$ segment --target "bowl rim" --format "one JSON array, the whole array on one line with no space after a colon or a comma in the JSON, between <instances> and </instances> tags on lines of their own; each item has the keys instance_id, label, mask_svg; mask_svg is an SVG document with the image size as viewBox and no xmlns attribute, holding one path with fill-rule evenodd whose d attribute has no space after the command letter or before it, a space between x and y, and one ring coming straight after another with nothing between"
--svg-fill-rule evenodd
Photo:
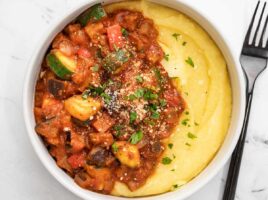
<instances>
[{"instance_id":1,"label":"bowl rim","mask_svg":"<svg viewBox=\"0 0 268 200\"><path fill-rule=\"evenodd\" d=\"M34 70L40 72L36 68L40 69L36 64L41 55L41 52L45 53L44 46L51 42L55 35L56 30L60 27L63 27L70 22L80 13L87 8L97 3L104 2L99 0L88 0L80 3L65 12L60 16L50 25L42 36L36 47L28 64L29 67L26 73L23 94L23 114L27 132L33 147L38 157L49 172L66 188L78 196L84 199L94 199L99 198L115 200L130 199L123 197L118 197L105 195L89 191L86 191L78 186L74 186L66 176L69 176L57 166L50 164L54 162L48 152L44 152L44 146L40 147L40 138L36 133L30 120L33 116L33 100L34 96L31 93L32 89L36 82L37 75L33 81L33 77ZM150 1L170 7L176 6L181 9L173 8L193 18L198 24L208 32L210 36L212 35L211 31L207 31L208 27L212 28L219 39L216 39L212 37L218 46L220 46L218 41L217 40L221 40L221 46L224 46L229 55L231 62L235 69L238 87L239 89L238 94L240 99L239 102L240 107L238 108L239 112L237 117L237 121L233 131L234 132L230 143L227 147L225 154L215 165L213 171L212 169L207 173L205 177L199 178L195 183L191 184L192 181L186 184L186 189L183 186L182 189L153 196L134 198L141 200L162 199L177 200L184 199L195 193L212 179L226 163L230 157L234 149L240 135L245 111L245 104L246 100L245 95L245 81L243 72L238 59L234 51L230 46L230 43L227 37L219 30L214 22L210 20L208 15L197 8L192 6L191 3L184 0L171 0L167 1L163 0L150 0ZM219 150L206 168L203 169L197 177L201 177L204 173L214 161L222 148L222 145ZM199 17L201 17L207 25L207 27L200 23ZM112 1L105 0L109 5ZM112 2L117 2L122 0L115 0ZM229 75L230 71L228 66ZM191 185L190 189L188 186Z\"/></svg>"}]
</instances>

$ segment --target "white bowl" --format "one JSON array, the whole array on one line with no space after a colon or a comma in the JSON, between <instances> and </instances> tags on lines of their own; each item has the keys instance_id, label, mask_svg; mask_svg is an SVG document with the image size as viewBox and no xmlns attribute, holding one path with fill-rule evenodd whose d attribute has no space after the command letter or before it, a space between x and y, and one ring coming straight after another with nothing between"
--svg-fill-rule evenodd
<instances>
[{"instance_id":1,"label":"white bowl","mask_svg":"<svg viewBox=\"0 0 268 200\"><path fill-rule=\"evenodd\" d=\"M217 30L215 24L203 13L191 7L186 1L182 2L178 0L153 0L154 2L168 6L181 11L195 20L207 31L217 44L221 50L227 62L231 82L233 97L233 107L230 128L222 146L217 154L207 167L195 178L180 189L173 192L170 192L154 196L137 198L137 200L161 200L181 200L191 195L206 184L221 169L229 158L238 140L242 125L244 115L245 101L245 83L243 73L237 58L235 57L226 37ZM128 199L130 198L117 197L100 194L83 189L76 184L65 172L58 167L53 159L48 152L41 139L36 133L34 129L35 125L35 121L33 113L35 84L39 73L41 63L48 48L54 37L70 22L86 9L91 6L101 1L98 0L87 0L87 1L77 6L64 16L59 19L52 25L50 27L41 39L33 55L28 67L28 72L25 81L23 101L24 117L29 136L33 146L38 156L49 172L64 186L78 196L84 199L88 199L93 200L98 199L117 200ZM111 3L119 0L104 0L103 3Z\"/></svg>"}]
</instances>

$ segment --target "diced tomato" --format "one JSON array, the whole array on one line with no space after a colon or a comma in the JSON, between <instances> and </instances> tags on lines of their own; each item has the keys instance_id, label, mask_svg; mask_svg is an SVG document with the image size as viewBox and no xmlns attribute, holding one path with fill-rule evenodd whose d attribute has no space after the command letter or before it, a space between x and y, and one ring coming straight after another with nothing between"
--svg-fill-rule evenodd
<instances>
[{"instance_id":1,"label":"diced tomato","mask_svg":"<svg viewBox=\"0 0 268 200\"><path fill-rule=\"evenodd\" d=\"M79 56L87 58L90 58L92 56L88 49L87 49L83 47L82 47L77 51L79 52L77 52Z\"/></svg>"},{"instance_id":2,"label":"diced tomato","mask_svg":"<svg viewBox=\"0 0 268 200\"><path fill-rule=\"evenodd\" d=\"M44 114L46 118L50 118L54 117L60 113L63 108L63 103L60 101L56 99L51 95L47 93L45 93L43 97L42 108L43 114Z\"/></svg>"},{"instance_id":3,"label":"diced tomato","mask_svg":"<svg viewBox=\"0 0 268 200\"><path fill-rule=\"evenodd\" d=\"M78 153L72 155L67 159L69 164L70 164L73 169L79 168L79 167L83 166L83 165L85 162L85 154L82 152Z\"/></svg>"},{"instance_id":4,"label":"diced tomato","mask_svg":"<svg viewBox=\"0 0 268 200\"><path fill-rule=\"evenodd\" d=\"M112 50L114 50L115 46L117 48L122 48L123 46L123 38L121 30L121 26L118 24L111 26L107 28L107 32L110 48Z\"/></svg>"},{"instance_id":5,"label":"diced tomato","mask_svg":"<svg viewBox=\"0 0 268 200\"><path fill-rule=\"evenodd\" d=\"M115 122L113 118L112 118L107 114L103 113L102 116L95 121L94 121L92 125L99 131L97 132L105 132L115 124Z\"/></svg>"},{"instance_id":6,"label":"diced tomato","mask_svg":"<svg viewBox=\"0 0 268 200\"><path fill-rule=\"evenodd\" d=\"M78 152L82 150L85 146L85 141L83 136L76 133L72 131L71 134L71 140L72 152Z\"/></svg>"},{"instance_id":7,"label":"diced tomato","mask_svg":"<svg viewBox=\"0 0 268 200\"><path fill-rule=\"evenodd\" d=\"M111 133L107 132L105 133L90 133L89 136L90 140L94 145L98 145L102 146L107 147L111 146L113 143L113 137Z\"/></svg>"},{"instance_id":8,"label":"diced tomato","mask_svg":"<svg viewBox=\"0 0 268 200\"><path fill-rule=\"evenodd\" d=\"M166 121L168 124L175 124L177 123L179 118L179 114L176 108L174 107L170 107L165 109ZM170 134L169 130L168 133L169 134Z\"/></svg>"}]
</instances>

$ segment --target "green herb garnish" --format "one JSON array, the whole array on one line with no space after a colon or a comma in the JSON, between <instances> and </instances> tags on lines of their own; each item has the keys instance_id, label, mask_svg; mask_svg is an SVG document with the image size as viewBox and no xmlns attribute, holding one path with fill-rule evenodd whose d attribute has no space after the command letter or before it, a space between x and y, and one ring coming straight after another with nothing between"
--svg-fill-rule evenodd
<instances>
[{"instance_id":1,"label":"green herb garnish","mask_svg":"<svg viewBox=\"0 0 268 200\"><path fill-rule=\"evenodd\" d=\"M112 149L115 154L118 150L118 147L115 142L114 144L113 142L112 147Z\"/></svg>"},{"instance_id":2,"label":"green herb garnish","mask_svg":"<svg viewBox=\"0 0 268 200\"><path fill-rule=\"evenodd\" d=\"M188 115L189 115L189 111L186 111L185 114Z\"/></svg>"},{"instance_id":3,"label":"green herb garnish","mask_svg":"<svg viewBox=\"0 0 268 200\"><path fill-rule=\"evenodd\" d=\"M127 56L125 51L121 49L115 52L117 53L115 55L117 60L123 62L123 63L129 60L127 59L130 57Z\"/></svg>"},{"instance_id":4,"label":"green herb garnish","mask_svg":"<svg viewBox=\"0 0 268 200\"><path fill-rule=\"evenodd\" d=\"M112 98L110 98L112 97L107 94L103 92L100 96L103 97L104 102L107 104L109 104Z\"/></svg>"},{"instance_id":5,"label":"green herb garnish","mask_svg":"<svg viewBox=\"0 0 268 200\"><path fill-rule=\"evenodd\" d=\"M90 90L85 90L82 94L82 99L85 100L89 97Z\"/></svg>"},{"instance_id":6,"label":"green herb garnish","mask_svg":"<svg viewBox=\"0 0 268 200\"><path fill-rule=\"evenodd\" d=\"M136 80L138 83L142 83L143 82L143 78L139 75L137 77L136 75Z\"/></svg>"},{"instance_id":7,"label":"green herb garnish","mask_svg":"<svg viewBox=\"0 0 268 200\"><path fill-rule=\"evenodd\" d=\"M181 125L187 126L189 121L189 119L185 119L184 120L183 119L181 123L183 124Z\"/></svg>"},{"instance_id":8,"label":"green herb garnish","mask_svg":"<svg viewBox=\"0 0 268 200\"><path fill-rule=\"evenodd\" d=\"M153 93L152 90L147 90L149 89L145 90L143 97L145 100L153 100L158 98L158 95Z\"/></svg>"},{"instance_id":9,"label":"green herb garnish","mask_svg":"<svg viewBox=\"0 0 268 200\"><path fill-rule=\"evenodd\" d=\"M172 161L173 160L168 157L164 157L163 159L162 157L162 164L167 165L171 163Z\"/></svg>"},{"instance_id":10,"label":"green herb garnish","mask_svg":"<svg viewBox=\"0 0 268 200\"><path fill-rule=\"evenodd\" d=\"M172 188L177 189L179 187L178 184L176 184L172 186L174 187Z\"/></svg>"},{"instance_id":11,"label":"green herb garnish","mask_svg":"<svg viewBox=\"0 0 268 200\"><path fill-rule=\"evenodd\" d=\"M135 132L137 133L132 134L129 140L131 144L136 144L140 141L142 140L143 136L143 132L139 130L140 131Z\"/></svg>"},{"instance_id":12,"label":"green herb garnish","mask_svg":"<svg viewBox=\"0 0 268 200\"><path fill-rule=\"evenodd\" d=\"M181 35L177 33L175 33L171 35L176 39L177 40L179 39L177 38Z\"/></svg>"},{"instance_id":13,"label":"green herb garnish","mask_svg":"<svg viewBox=\"0 0 268 200\"><path fill-rule=\"evenodd\" d=\"M169 61L169 54L164 54L164 59L167 61Z\"/></svg>"},{"instance_id":14,"label":"green herb garnish","mask_svg":"<svg viewBox=\"0 0 268 200\"><path fill-rule=\"evenodd\" d=\"M114 125L113 129L116 131L116 135L117 137L121 135L122 134L121 131L122 130L124 126L119 124L115 125Z\"/></svg>"},{"instance_id":15,"label":"green herb garnish","mask_svg":"<svg viewBox=\"0 0 268 200\"><path fill-rule=\"evenodd\" d=\"M173 144L171 143L168 144L169 149L172 149L173 148Z\"/></svg>"},{"instance_id":16,"label":"green herb garnish","mask_svg":"<svg viewBox=\"0 0 268 200\"><path fill-rule=\"evenodd\" d=\"M164 99L160 99L159 102L161 107L165 107L167 104L166 100Z\"/></svg>"},{"instance_id":17,"label":"green herb garnish","mask_svg":"<svg viewBox=\"0 0 268 200\"><path fill-rule=\"evenodd\" d=\"M133 94L130 94L128 97L129 100L132 101L138 98Z\"/></svg>"},{"instance_id":18,"label":"green herb garnish","mask_svg":"<svg viewBox=\"0 0 268 200\"><path fill-rule=\"evenodd\" d=\"M102 87L90 87L90 94L95 97L95 96L99 96L100 95L104 92L104 88Z\"/></svg>"},{"instance_id":19,"label":"green herb garnish","mask_svg":"<svg viewBox=\"0 0 268 200\"><path fill-rule=\"evenodd\" d=\"M145 118L144 123L154 126L155 124L156 123L148 119L146 119Z\"/></svg>"},{"instance_id":20,"label":"green herb garnish","mask_svg":"<svg viewBox=\"0 0 268 200\"><path fill-rule=\"evenodd\" d=\"M188 43L185 41L181 44L184 46Z\"/></svg>"},{"instance_id":21,"label":"green herb garnish","mask_svg":"<svg viewBox=\"0 0 268 200\"><path fill-rule=\"evenodd\" d=\"M98 72L99 70L99 65L95 65L92 67L91 68L93 72Z\"/></svg>"},{"instance_id":22,"label":"green herb garnish","mask_svg":"<svg viewBox=\"0 0 268 200\"><path fill-rule=\"evenodd\" d=\"M188 132L187 136L189 137L187 138L194 139L198 137L190 132Z\"/></svg>"},{"instance_id":23,"label":"green herb garnish","mask_svg":"<svg viewBox=\"0 0 268 200\"><path fill-rule=\"evenodd\" d=\"M137 113L135 111L131 111L130 114L130 123L133 123L137 118Z\"/></svg>"},{"instance_id":24,"label":"green herb garnish","mask_svg":"<svg viewBox=\"0 0 268 200\"><path fill-rule=\"evenodd\" d=\"M160 85L163 83L163 78L159 69L155 68L154 71L155 74L158 82Z\"/></svg>"},{"instance_id":25,"label":"green herb garnish","mask_svg":"<svg viewBox=\"0 0 268 200\"><path fill-rule=\"evenodd\" d=\"M152 115L150 117L153 119L159 119L160 115L158 112L152 112Z\"/></svg>"},{"instance_id":26,"label":"green herb garnish","mask_svg":"<svg viewBox=\"0 0 268 200\"><path fill-rule=\"evenodd\" d=\"M129 33L128 32L125 28L122 28L121 31L123 36L126 37L127 37Z\"/></svg>"},{"instance_id":27,"label":"green herb garnish","mask_svg":"<svg viewBox=\"0 0 268 200\"><path fill-rule=\"evenodd\" d=\"M187 142L186 141L185 145L190 147L192 145L190 144Z\"/></svg>"},{"instance_id":28,"label":"green herb garnish","mask_svg":"<svg viewBox=\"0 0 268 200\"><path fill-rule=\"evenodd\" d=\"M193 67L195 66L193 61L191 57L188 57L185 61L186 63Z\"/></svg>"},{"instance_id":29,"label":"green herb garnish","mask_svg":"<svg viewBox=\"0 0 268 200\"><path fill-rule=\"evenodd\" d=\"M196 126L198 126L200 125L196 122L194 122L195 127Z\"/></svg>"},{"instance_id":30,"label":"green herb garnish","mask_svg":"<svg viewBox=\"0 0 268 200\"><path fill-rule=\"evenodd\" d=\"M134 93L137 98L142 98L144 95L144 89L142 88L140 88L136 90L135 93Z\"/></svg>"}]
</instances>

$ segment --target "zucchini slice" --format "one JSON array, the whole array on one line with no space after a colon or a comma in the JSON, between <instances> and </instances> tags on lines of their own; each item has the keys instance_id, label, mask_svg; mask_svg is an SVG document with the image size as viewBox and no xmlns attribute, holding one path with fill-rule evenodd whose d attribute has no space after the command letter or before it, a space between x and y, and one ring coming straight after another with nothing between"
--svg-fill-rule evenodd
<instances>
[{"instance_id":1,"label":"zucchini slice","mask_svg":"<svg viewBox=\"0 0 268 200\"><path fill-rule=\"evenodd\" d=\"M76 61L66 56L59 51L57 50L53 51L51 51L47 56L46 60L48 65L51 69L59 78L68 80L69 79L70 79L72 74L74 73L76 66Z\"/></svg>"},{"instance_id":2,"label":"zucchini slice","mask_svg":"<svg viewBox=\"0 0 268 200\"><path fill-rule=\"evenodd\" d=\"M140 166L140 154L137 146L129 143L125 141L118 141L112 144L112 150L116 158L123 164L131 168L135 168Z\"/></svg>"},{"instance_id":3,"label":"zucchini slice","mask_svg":"<svg viewBox=\"0 0 268 200\"><path fill-rule=\"evenodd\" d=\"M82 26L86 26L87 24L90 20L97 21L101 19L106 16L107 16L107 15L104 9L101 4L97 4L91 7L83 13L77 18L77 20Z\"/></svg>"},{"instance_id":4,"label":"zucchini slice","mask_svg":"<svg viewBox=\"0 0 268 200\"><path fill-rule=\"evenodd\" d=\"M64 104L65 109L69 112L71 116L82 121L86 121L87 120L94 115L99 111L101 107L101 103L98 101L90 97L86 98L88 99L84 99L79 95L75 95L66 100Z\"/></svg>"}]
</instances>

